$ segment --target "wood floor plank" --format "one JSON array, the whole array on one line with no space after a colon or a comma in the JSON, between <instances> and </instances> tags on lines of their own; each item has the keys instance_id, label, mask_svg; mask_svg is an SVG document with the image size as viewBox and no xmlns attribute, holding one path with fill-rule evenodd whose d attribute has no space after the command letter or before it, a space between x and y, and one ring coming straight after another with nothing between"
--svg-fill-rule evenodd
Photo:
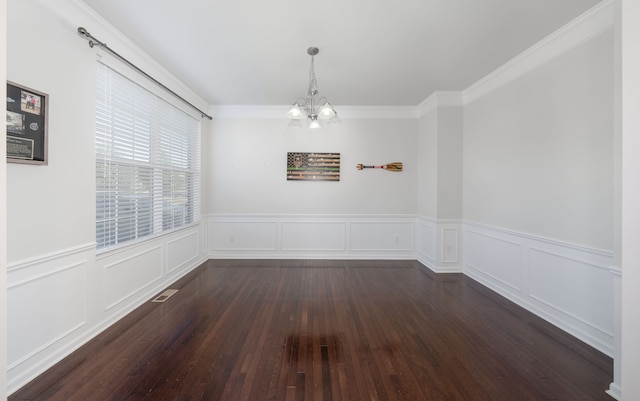
<instances>
[{"instance_id":1,"label":"wood floor plank","mask_svg":"<svg viewBox=\"0 0 640 401\"><path fill-rule=\"evenodd\" d=\"M459 274L436 274L414 261L238 260L210 260L171 286L180 290L165 303L146 303L64 360L9 397L9 401L105 401L138 400L159 401L190 400L377 401L445 400L454 401L525 401L529 400L610 401L605 391L612 380L612 359L606 356L467 277Z\"/></svg>"}]
</instances>

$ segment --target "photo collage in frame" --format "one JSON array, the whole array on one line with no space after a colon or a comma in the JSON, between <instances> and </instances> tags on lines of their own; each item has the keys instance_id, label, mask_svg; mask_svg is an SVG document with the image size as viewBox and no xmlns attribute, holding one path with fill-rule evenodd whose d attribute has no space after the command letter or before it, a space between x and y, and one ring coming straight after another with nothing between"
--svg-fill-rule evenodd
<instances>
[{"instance_id":1,"label":"photo collage in frame","mask_svg":"<svg viewBox=\"0 0 640 401\"><path fill-rule=\"evenodd\" d=\"M48 95L43 93L11 82L7 82L6 132L7 162L46 165L48 145L47 128Z\"/></svg>"}]
</instances>

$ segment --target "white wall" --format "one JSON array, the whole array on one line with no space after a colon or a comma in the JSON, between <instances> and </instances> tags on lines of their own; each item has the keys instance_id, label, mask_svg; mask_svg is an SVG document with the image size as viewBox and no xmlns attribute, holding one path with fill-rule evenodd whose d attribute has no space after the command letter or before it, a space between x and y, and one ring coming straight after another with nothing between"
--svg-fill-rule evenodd
<instances>
[{"instance_id":1,"label":"white wall","mask_svg":"<svg viewBox=\"0 0 640 401\"><path fill-rule=\"evenodd\" d=\"M86 41L78 36L75 28L82 26L185 97L199 102L199 108L206 108L204 102L172 77L116 31L80 3L72 0L9 0L7 12L7 79L49 94L49 158L47 166L7 164L7 284L7 330L7 372L7 390L11 393L204 260L206 226L194 226L151 241L96 255L95 242L95 159L94 153L96 49L90 49Z\"/></svg>"},{"instance_id":2,"label":"white wall","mask_svg":"<svg viewBox=\"0 0 640 401\"><path fill-rule=\"evenodd\" d=\"M640 383L637 376L640 371L640 315L637 310L640 303L640 248L637 243L640 236L640 181L638 173L640 166L638 155L640 151L640 85L640 51L638 44L640 29L637 22L640 17L640 3L632 0L622 0L620 4L622 13L620 34L622 58L621 66L622 104L622 134L623 150L622 183L623 187L622 204L622 318L621 380L622 399L626 401L640 399Z\"/></svg>"},{"instance_id":3,"label":"white wall","mask_svg":"<svg viewBox=\"0 0 640 401\"><path fill-rule=\"evenodd\" d=\"M381 118L374 113L371 118L343 118L340 124L327 126L318 130L289 126L283 112L276 118L214 119L209 140L208 208L209 212L209 256L214 257L270 257L415 258L415 227L417 164L417 121L413 118ZM287 152L335 152L341 155L340 182L290 181L286 179ZM379 165L391 162L403 162L403 172L393 172L376 169L357 170L356 164Z\"/></svg>"},{"instance_id":4,"label":"white wall","mask_svg":"<svg viewBox=\"0 0 640 401\"><path fill-rule=\"evenodd\" d=\"M36 2L32 1L21 2L9 1L8 58L8 79L50 95L49 116L49 166L36 166L17 164L8 164L8 233L8 258L10 262L50 253L93 242L94 228L87 221L95 221L94 193L95 189L93 138L92 134L95 124L95 113L91 112L95 97L95 56L85 48L86 43L73 37L73 31L61 29L59 21L50 17L50 13ZM40 28L35 30L23 21L38 21ZM43 62L34 62L33 54L39 54ZM73 80L60 79L61 75L73 77ZM43 39L43 32L52 33Z\"/></svg>"},{"instance_id":5,"label":"white wall","mask_svg":"<svg viewBox=\"0 0 640 401\"><path fill-rule=\"evenodd\" d=\"M6 122L4 119L0 124L0 368L0 400L6 400L7 377L6 373L7 351L7 296L6 288L7 284L6 275L7 248L6 223L7 216L6 201L7 192L6 183ZM6 28L7 24L6 13L7 4L5 0L0 0L0 82L6 81ZM6 86L4 84L0 90L0 102L6 110Z\"/></svg>"},{"instance_id":6,"label":"white wall","mask_svg":"<svg viewBox=\"0 0 640 401\"><path fill-rule=\"evenodd\" d=\"M439 175L438 182L438 218L458 220L462 218L462 197L463 185L462 181L463 153L463 108L458 106L454 107L438 107L438 132L439 136L438 145L438 161L437 170Z\"/></svg>"},{"instance_id":7,"label":"white wall","mask_svg":"<svg viewBox=\"0 0 640 401\"><path fill-rule=\"evenodd\" d=\"M418 194L417 214L426 217L433 219L437 219L438 203L438 111L436 107L432 107L419 118L418 135L418 161L419 171L417 188Z\"/></svg>"},{"instance_id":8,"label":"white wall","mask_svg":"<svg viewBox=\"0 0 640 401\"><path fill-rule=\"evenodd\" d=\"M465 220L555 239L609 251L613 250L613 33L609 30L464 107L464 216Z\"/></svg>"},{"instance_id":9,"label":"white wall","mask_svg":"<svg viewBox=\"0 0 640 401\"><path fill-rule=\"evenodd\" d=\"M280 119L220 119L212 121L211 136L208 152L209 162L209 213L221 214L416 214L416 180L417 174L416 119L344 119L340 124L327 126L318 130L288 126L288 121L284 117ZM286 162L287 152L337 152L341 154L340 182L286 181ZM404 170L399 173L368 169L360 171L355 168L357 164L385 164L391 162L403 162Z\"/></svg>"},{"instance_id":10,"label":"white wall","mask_svg":"<svg viewBox=\"0 0 640 401\"><path fill-rule=\"evenodd\" d=\"M439 272L461 272L461 257L462 241L461 236L462 206L462 169L463 113L461 92L436 92L419 106L420 113L418 131L419 160L418 193L418 228L417 259L433 270Z\"/></svg>"},{"instance_id":11,"label":"white wall","mask_svg":"<svg viewBox=\"0 0 640 401\"><path fill-rule=\"evenodd\" d=\"M615 203L614 198L614 67L613 10L610 2L603 3L465 91L463 158L463 213L464 273L479 281L609 355L614 355L615 315L614 222Z\"/></svg>"}]
</instances>

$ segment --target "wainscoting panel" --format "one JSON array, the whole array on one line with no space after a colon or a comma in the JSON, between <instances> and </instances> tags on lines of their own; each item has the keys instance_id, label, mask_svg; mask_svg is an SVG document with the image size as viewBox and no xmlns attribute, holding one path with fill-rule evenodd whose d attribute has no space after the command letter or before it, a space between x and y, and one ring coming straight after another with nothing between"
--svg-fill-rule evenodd
<instances>
[{"instance_id":1,"label":"wainscoting panel","mask_svg":"<svg viewBox=\"0 0 640 401\"><path fill-rule=\"evenodd\" d=\"M231 219L225 221L210 221L209 226L210 252L229 251L276 251L278 239L278 223L274 221L270 221L262 219L235 220Z\"/></svg>"},{"instance_id":2,"label":"wainscoting panel","mask_svg":"<svg viewBox=\"0 0 640 401\"><path fill-rule=\"evenodd\" d=\"M441 228L442 246L442 259L444 263L458 263L459 261L458 254L459 256L459 230L456 228Z\"/></svg>"},{"instance_id":3,"label":"wainscoting panel","mask_svg":"<svg viewBox=\"0 0 640 401\"><path fill-rule=\"evenodd\" d=\"M423 218L418 218L418 239L417 252L418 260L426 266L436 266L437 262L436 247L436 223Z\"/></svg>"},{"instance_id":4,"label":"wainscoting panel","mask_svg":"<svg viewBox=\"0 0 640 401\"><path fill-rule=\"evenodd\" d=\"M416 229L415 216L398 215L225 215L212 215L208 216L209 238L208 250L210 258L325 258L329 259L348 258L416 259Z\"/></svg>"},{"instance_id":5,"label":"wainscoting panel","mask_svg":"<svg viewBox=\"0 0 640 401\"><path fill-rule=\"evenodd\" d=\"M205 225L197 224L165 235L98 254L94 243L88 244L9 264L7 272L8 286L8 351L7 389L10 394L65 357L83 344L206 260L202 239L207 234Z\"/></svg>"},{"instance_id":6,"label":"wainscoting panel","mask_svg":"<svg viewBox=\"0 0 640 401\"><path fill-rule=\"evenodd\" d=\"M281 223L281 250L286 251L290 251L303 252L307 251L314 252L344 252L346 248L345 241L346 236L344 222L301 221L293 222L290 221Z\"/></svg>"},{"instance_id":7,"label":"wainscoting panel","mask_svg":"<svg viewBox=\"0 0 640 401\"><path fill-rule=\"evenodd\" d=\"M90 292L86 277L92 272L95 244L86 244L80 246L41 256L8 264L7 273L7 389L9 393L24 384L58 360L69 349L69 338L77 337L88 328L91 318L88 313Z\"/></svg>"},{"instance_id":8,"label":"wainscoting panel","mask_svg":"<svg viewBox=\"0 0 640 401\"><path fill-rule=\"evenodd\" d=\"M464 245L464 273L608 355L613 357L615 324L614 319L614 276L610 273L614 258L612 253L479 224L466 222L463 229Z\"/></svg>"},{"instance_id":9,"label":"wainscoting panel","mask_svg":"<svg viewBox=\"0 0 640 401\"><path fill-rule=\"evenodd\" d=\"M104 288L105 310L108 310L125 301L132 296L162 277L164 264L163 255L163 250L161 246L157 246L114 261L104 267L104 275L105 283Z\"/></svg>"},{"instance_id":10,"label":"wainscoting panel","mask_svg":"<svg viewBox=\"0 0 640 401\"><path fill-rule=\"evenodd\" d=\"M354 222L350 224L350 249L354 251L369 251L382 252L387 251L391 252L400 251L405 251L410 252L414 250L415 225L413 222L399 223L359 222Z\"/></svg>"},{"instance_id":11,"label":"wainscoting panel","mask_svg":"<svg viewBox=\"0 0 640 401\"><path fill-rule=\"evenodd\" d=\"M521 293L523 275L522 248L521 243L512 240L501 233L491 233L487 231L483 231L471 229L467 229L464 234L466 255L465 256L466 261L465 266L470 268L485 276L490 280L507 290L516 293Z\"/></svg>"},{"instance_id":12,"label":"wainscoting panel","mask_svg":"<svg viewBox=\"0 0 640 401\"><path fill-rule=\"evenodd\" d=\"M198 258L200 253L199 251L200 237L199 232L192 232L167 242L167 268L168 272L172 272L194 262Z\"/></svg>"},{"instance_id":13,"label":"wainscoting panel","mask_svg":"<svg viewBox=\"0 0 640 401\"><path fill-rule=\"evenodd\" d=\"M608 342L613 338L614 322L612 301L614 288L609 267L596 264L588 258L581 258L580 251L573 250L573 255L561 254L549 250L532 247L529 249L530 281L529 293L531 298L544 305L549 312L558 313L571 318L564 323L570 323L574 330L585 332L597 337L599 342ZM604 287L602 283L612 283Z\"/></svg>"},{"instance_id":14,"label":"wainscoting panel","mask_svg":"<svg viewBox=\"0 0 640 401\"><path fill-rule=\"evenodd\" d=\"M87 317L86 280L87 261L83 260L67 266L62 266L44 274L38 275L26 280L9 284L7 293L8 315L8 353L7 357L8 369L13 368L39 352L54 344L62 338L86 324Z\"/></svg>"},{"instance_id":15,"label":"wainscoting panel","mask_svg":"<svg viewBox=\"0 0 640 401\"><path fill-rule=\"evenodd\" d=\"M440 273L462 273L461 260L461 221L446 219L436 220L425 217L417 217L418 235L417 260L435 272Z\"/></svg>"}]
</instances>

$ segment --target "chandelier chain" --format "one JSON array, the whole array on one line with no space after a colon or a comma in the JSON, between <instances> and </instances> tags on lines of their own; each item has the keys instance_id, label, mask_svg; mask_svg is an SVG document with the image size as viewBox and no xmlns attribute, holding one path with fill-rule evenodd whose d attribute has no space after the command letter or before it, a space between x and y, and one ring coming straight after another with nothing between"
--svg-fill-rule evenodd
<instances>
[{"instance_id":1,"label":"chandelier chain","mask_svg":"<svg viewBox=\"0 0 640 401\"><path fill-rule=\"evenodd\" d=\"M311 56L311 62L309 72L309 81L308 96L310 97L318 94L318 88L317 81L315 73L315 69L314 56Z\"/></svg>"}]
</instances>

